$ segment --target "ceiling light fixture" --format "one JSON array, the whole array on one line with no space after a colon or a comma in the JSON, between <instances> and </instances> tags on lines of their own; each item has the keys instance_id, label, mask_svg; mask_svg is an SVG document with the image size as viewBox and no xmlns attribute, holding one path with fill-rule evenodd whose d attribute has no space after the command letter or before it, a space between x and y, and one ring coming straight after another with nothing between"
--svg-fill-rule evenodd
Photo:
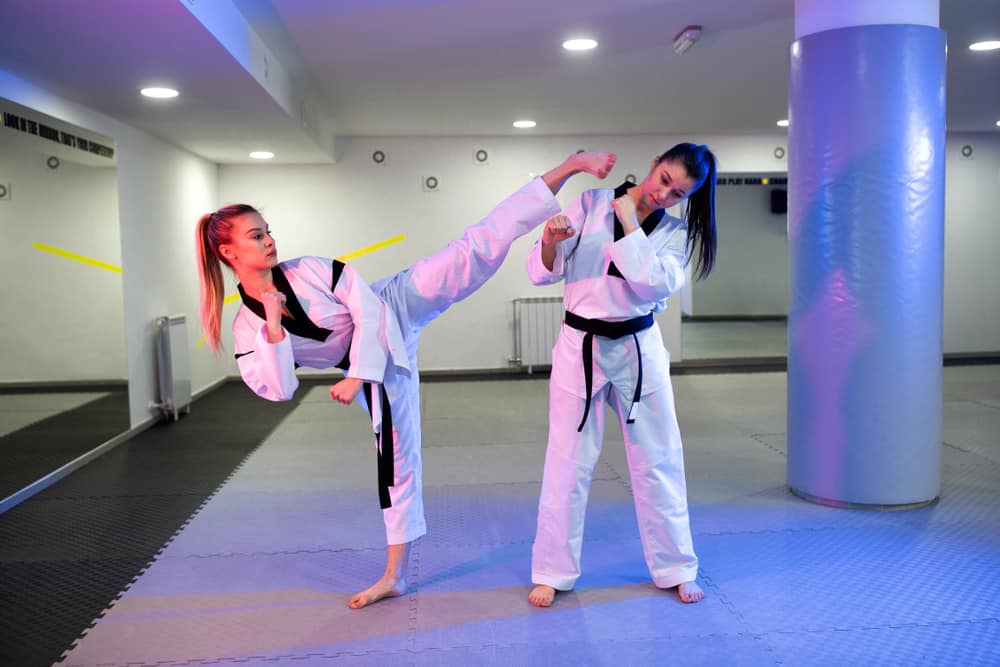
<instances>
[{"instance_id":1,"label":"ceiling light fixture","mask_svg":"<svg viewBox=\"0 0 1000 667\"><path fill-rule=\"evenodd\" d=\"M788 127L789 125L789 120L787 119L781 119L783 120L778 120L776 124L779 127Z\"/></svg>"},{"instance_id":2,"label":"ceiling light fixture","mask_svg":"<svg viewBox=\"0 0 1000 667\"><path fill-rule=\"evenodd\" d=\"M527 129L536 127L536 122L532 120L518 120L513 122L513 127L520 129Z\"/></svg>"},{"instance_id":3,"label":"ceiling light fixture","mask_svg":"<svg viewBox=\"0 0 1000 667\"><path fill-rule=\"evenodd\" d=\"M249 154L250 158L258 160L265 160L274 158L274 153L269 151L254 151Z\"/></svg>"},{"instance_id":4,"label":"ceiling light fixture","mask_svg":"<svg viewBox=\"0 0 1000 667\"><path fill-rule=\"evenodd\" d=\"M700 39L702 28L700 25L689 25L680 31L673 39L673 50L678 54L683 54L689 49Z\"/></svg>"},{"instance_id":5,"label":"ceiling light fixture","mask_svg":"<svg viewBox=\"0 0 1000 667\"><path fill-rule=\"evenodd\" d=\"M988 41L977 42L970 45L968 49L975 51L991 51L1000 49L1000 40L992 40Z\"/></svg>"},{"instance_id":6,"label":"ceiling light fixture","mask_svg":"<svg viewBox=\"0 0 1000 667\"><path fill-rule=\"evenodd\" d=\"M163 87L148 87L141 89L140 93L144 96L159 99L167 99L177 97L179 93L174 89Z\"/></svg>"},{"instance_id":7,"label":"ceiling light fixture","mask_svg":"<svg viewBox=\"0 0 1000 667\"><path fill-rule=\"evenodd\" d=\"M598 41L588 38L574 38L563 42L562 46L564 49L572 51L581 51L590 50L596 48L598 44Z\"/></svg>"}]
</instances>

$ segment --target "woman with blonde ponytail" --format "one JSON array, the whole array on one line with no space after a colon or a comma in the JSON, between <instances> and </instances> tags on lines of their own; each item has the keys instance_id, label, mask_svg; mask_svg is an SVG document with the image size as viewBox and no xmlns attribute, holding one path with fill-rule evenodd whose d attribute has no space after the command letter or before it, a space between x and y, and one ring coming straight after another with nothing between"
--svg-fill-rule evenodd
<instances>
[{"instance_id":1,"label":"woman with blonde ponytail","mask_svg":"<svg viewBox=\"0 0 1000 667\"><path fill-rule=\"evenodd\" d=\"M685 266L695 256L695 277L705 278L713 268L716 253L715 190L716 176L715 157L707 146L683 143L654 158L648 175L639 183L626 182L617 188L588 190L562 215L548 221L526 264L533 284L551 284L564 280L565 323L554 347L550 387L549 434L532 556L532 588L528 601L539 607L552 606L557 591L572 590L580 574L581 545L590 479L601 450L606 404L616 413L624 439L644 554L650 574L657 588L675 588L684 603L698 602L705 595L695 580L698 568L689 526L682 448L669 377L669 359L653 314L664 309L669 296L679 290L686 280ZM687 200L684 219L669 215L665 210Z\"/></svg>"},{"instance_id":2,"label":"woman with blonde ponytail","mask_svg":"<svg viewBox=\"0 0 1000 667\"><path fill-rule=\"evenodd\" d=\"M214 213L203 215L199 220L196 233L196 246L201 290L200 307L200 316L207 343L217 353L221 350L220 334L222 309L224 297L224 279L220 263L221 259L213 249L212 237L217 247L220 238L230 238L232 219L245 214L258 212L252 207L247 205L236 205L222 208Z\"/></svg>"},{"instance_id":3,"label":"woman with blonde ponytail","mask_svg":"<svg viewBox=\"0 0 1000 667\"><path fill-rule=\"evenodd\" d=\"M560 211L554 196L569 177L581 171L605 178L616 160L612 153L577 153L501 202L485 219L467 228L460 239L403 271L369 286L349 265L322 257L303 257L279 263L275 243L266 222L254 208L242 204L225 207L198 220L197 245L201 283L201 317L207 341L219 351L223 282L220 262L234 271L242 301L233 323L234 351L244 381L257 395L273 401L288 400L299 386L294 367L343 368L346 377L330 388L331 399L346 404L356 400L369 411L376 436L379 496L388 542L386 571L376 583L350 598L349 607L358 609L384 598L402 595L406 590L405 574L411 542L427 533L422 503L419 386L416 355L420 331L441 312L478 289L501 265L512 243Z\"/></svg>"}]
</instances>

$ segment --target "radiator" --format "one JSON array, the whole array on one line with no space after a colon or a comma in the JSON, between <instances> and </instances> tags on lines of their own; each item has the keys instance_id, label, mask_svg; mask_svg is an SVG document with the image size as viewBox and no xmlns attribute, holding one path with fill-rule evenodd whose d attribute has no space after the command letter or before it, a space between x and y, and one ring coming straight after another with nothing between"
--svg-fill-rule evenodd
<instances>
[{"instance_id":1,"label":"radiator","mask_svg":"<svg viewBox=\"0 0 1000 667\"><path fill-rule=\"evenodd\" d=\"M159 381L160 402L156 406L162 410L166 418L177 421L181 409L190 414L192 384L188 352L188 341L186 327L186 319L184 315L169 316L156 319L157 331L157 365Z\"/></svg>"},{"instance_id":2,"label":"radiator","mask_svg":"<svg viewBox=\"0 0 1000 667\"><path fill-rule=\"evenodd\" d=\"M530 374L534 366L551 366L551 353L556 341L563 319L563 298L559 297L530 297L518 298L513 301L514 319L514 355L510 362L527 368Z\"/></svg>"}]
</instances>

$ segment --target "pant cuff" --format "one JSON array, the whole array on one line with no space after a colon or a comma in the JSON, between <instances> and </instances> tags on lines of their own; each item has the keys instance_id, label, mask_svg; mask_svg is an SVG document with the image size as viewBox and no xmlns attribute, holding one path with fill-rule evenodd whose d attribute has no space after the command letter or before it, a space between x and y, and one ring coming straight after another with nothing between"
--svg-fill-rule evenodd
<instances>
[{"instance_id":1,"label":"pant cuff","mask_svg":"<svg viewBox=\"0 0 1000 667\"><path fill-rule=\"evenodd\" d=\"M578 578L575 576L571 577L550 575L532 571L532 583L536 585L546 585L560 591L568 591L573 589Z\"/></svg>"},{"instance_id":2,"label":"pant cuff","mask_svg":"<svg viewBox=\"0 0 1000 667\"><path fill-rule=\"evenodd\" d=\"M653 582L657 588L665 589L675 587L682 583L693 581L696 579L698 571L697 565L691 566L680 566L657 571L652 574Z\"/></svg>"},{"instance_id":3,"label":"pant cuff","mask_svg":"<svg viewBox=\"0 0 1000 667\"><path fill-rule=\"evenodd\" d=\"M387 529L387 543L390 545L409 543L421 537L427 533L426 525L425 521L418 524L409 526L403 529L391 530Z\"/></svg>"}]
</instances>

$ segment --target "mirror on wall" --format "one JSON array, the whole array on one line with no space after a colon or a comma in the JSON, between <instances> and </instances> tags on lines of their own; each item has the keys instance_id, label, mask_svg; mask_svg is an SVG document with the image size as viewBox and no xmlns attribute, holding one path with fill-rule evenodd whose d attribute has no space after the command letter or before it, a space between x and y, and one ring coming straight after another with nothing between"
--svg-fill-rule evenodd
<instances>
[{"instance_id":1,"label":"mirror on wall","mask_svg":"<svg viewBox=\"0 0 1000 667\"><path fill-rule=\"evenodd\" d=\"M689 281L682 294L682 357L685 361L734 359L784 358L786 354L786 337L788 305L787 186L787 174L783 172L767 173L720 173L717 178L716 209L719 239L716 266L707 280L695 282Z\"/></svg>"},{"instance_id":2,"label":"mirror on wall","mask_svg":"<svg viewBox=\"0 0 1000 667\"><path fill-rule=\"evenodd\" d=\"M4 361L0 370L0 511L59 474L65 467L129 428L116 165L114 140L0 98L0 223L4 232L0 252L3 276L5 322L0 332Z\"/></svg>"}]
</instances>

